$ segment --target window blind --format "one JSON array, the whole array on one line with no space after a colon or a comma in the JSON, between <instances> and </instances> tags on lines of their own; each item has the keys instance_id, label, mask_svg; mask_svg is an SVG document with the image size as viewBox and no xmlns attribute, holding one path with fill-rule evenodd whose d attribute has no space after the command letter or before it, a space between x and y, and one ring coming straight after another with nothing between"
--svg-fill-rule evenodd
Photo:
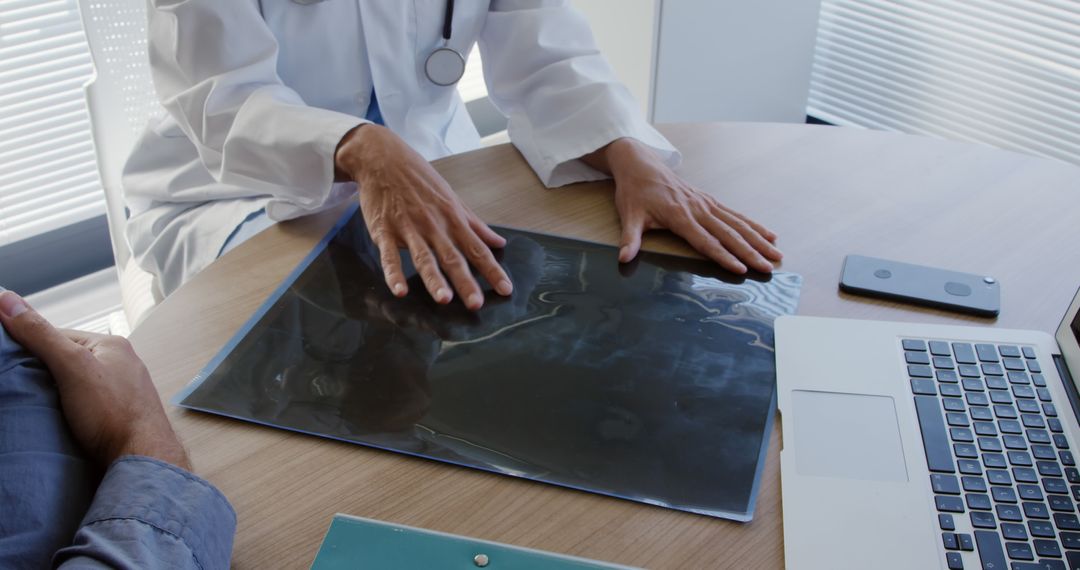
<instances>
[{"instance_id":1,"label":"window blind","mask_svg":"<svg viewBox=\"0 0 1080 570\"><path fill-rule=\"evenodd\" d=\"M981 143L1080 164L1080 3L1076 0L823 0L808 105L808 114L836 124L913 133Z\"/></svg>"},{"instance_id":2,"label":"window blind","mask_svg":"<svg viewBox=\"0 0 1080 570\"><path fill-rule=\"evenodd\" d=\"M0 246L44 233L104 214L104 195L100 187L82 87L93 71L75 0L0 0Z\"/></svg>"}]
</instances>

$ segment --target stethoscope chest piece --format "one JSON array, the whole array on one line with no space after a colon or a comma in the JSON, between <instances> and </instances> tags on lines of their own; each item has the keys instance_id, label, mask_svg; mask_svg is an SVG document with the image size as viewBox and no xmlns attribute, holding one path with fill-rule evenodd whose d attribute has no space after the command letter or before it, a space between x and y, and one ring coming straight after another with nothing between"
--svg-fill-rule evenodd
<instances>
[{"instance_id":1,"label":"stethoscope chest piece","mask_svg":"<svg viewBox=\"0 0 1080 570\"><path fill-rule=\"evenodd\" d=\"M430 54L425 63L425 71L428 78L434 83L441 86L449 86L458 82L464 74L466 65L464 57L454 49L447 47L437 49Z\"/></svg>"}]
</instances>

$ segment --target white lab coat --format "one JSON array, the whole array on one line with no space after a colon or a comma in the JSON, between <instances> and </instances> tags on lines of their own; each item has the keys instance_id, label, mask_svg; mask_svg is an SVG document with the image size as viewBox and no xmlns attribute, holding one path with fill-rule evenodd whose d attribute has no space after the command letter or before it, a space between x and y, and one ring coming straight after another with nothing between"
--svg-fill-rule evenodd
<instances>
[{"instance_id":1,"label":"white lab coat","mask_svg":"<svg viewBox=\"0 0 1080 570\"><path fill-rule=\"evenodd\" d=\"M428 80L423 69L427 56L441 44L446 0L325 0L305 5L292 0L149 0L149 48L154 84L168 116L147 128L124 169L123 184L130 213L127 236L140 266L154 274L159 293L168 294L215 259L231 233L247 216L264 208L272 220L285 220L335 206L356 191L355 184L334 183L334 150L345 133L364 121L374 87L385 124L428 160L476 148L480 138L454 86L441 87ZM633 137L656 149L672 166L680 159L677 151L639 115L635 102L596 48L587 21L564 0L456 0L451 46L466 55L478 41L491 100L509 119L509 136L545 185L551 187L603 177L577 159L619 137Z\"/></svg>"}]
</instances>

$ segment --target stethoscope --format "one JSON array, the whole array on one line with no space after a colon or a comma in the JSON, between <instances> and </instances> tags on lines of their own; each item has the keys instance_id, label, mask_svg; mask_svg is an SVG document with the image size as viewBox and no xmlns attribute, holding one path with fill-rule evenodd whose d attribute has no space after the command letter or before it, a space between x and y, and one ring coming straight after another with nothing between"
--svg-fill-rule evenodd
<instances>
[{"instance_id":1,"label":"stethoscope","mask_svg":"<svg viewBox=\"0 0 1080 570\"><path fill-rule=\"evenodd\" d=\"M442 35L444 41L443 46L436 49L427 57L425 64L425 72L429 80L440 86L448 86L456 84L464 75L466 65L466 61L462 54L448 45L451 38L454 9L454 0L447 0ZM299 4L307 5L319 3L324 0L292 0Z\"/></svg>"}]
</instances>

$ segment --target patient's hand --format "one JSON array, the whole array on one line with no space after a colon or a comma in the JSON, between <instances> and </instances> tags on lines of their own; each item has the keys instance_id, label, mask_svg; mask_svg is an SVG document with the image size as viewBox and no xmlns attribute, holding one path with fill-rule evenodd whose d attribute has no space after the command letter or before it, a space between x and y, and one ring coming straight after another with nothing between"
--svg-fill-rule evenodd
<instances>
[{"instance_id":1,"label":"patient's hand","mask_svg":"<svg viewBox=\"0 0 1080 570\"><path fill-rule=\"evenodd\" d=\"M117 337L56 329L13 292L0 292L0 321L13 338L45 363L55 380L64 415L74 436L88 454L105 468L123 455L150 456L190 471L190 464L186 454L170 425L148 371L127 340Z\"/></svg>"}]
</instances>

